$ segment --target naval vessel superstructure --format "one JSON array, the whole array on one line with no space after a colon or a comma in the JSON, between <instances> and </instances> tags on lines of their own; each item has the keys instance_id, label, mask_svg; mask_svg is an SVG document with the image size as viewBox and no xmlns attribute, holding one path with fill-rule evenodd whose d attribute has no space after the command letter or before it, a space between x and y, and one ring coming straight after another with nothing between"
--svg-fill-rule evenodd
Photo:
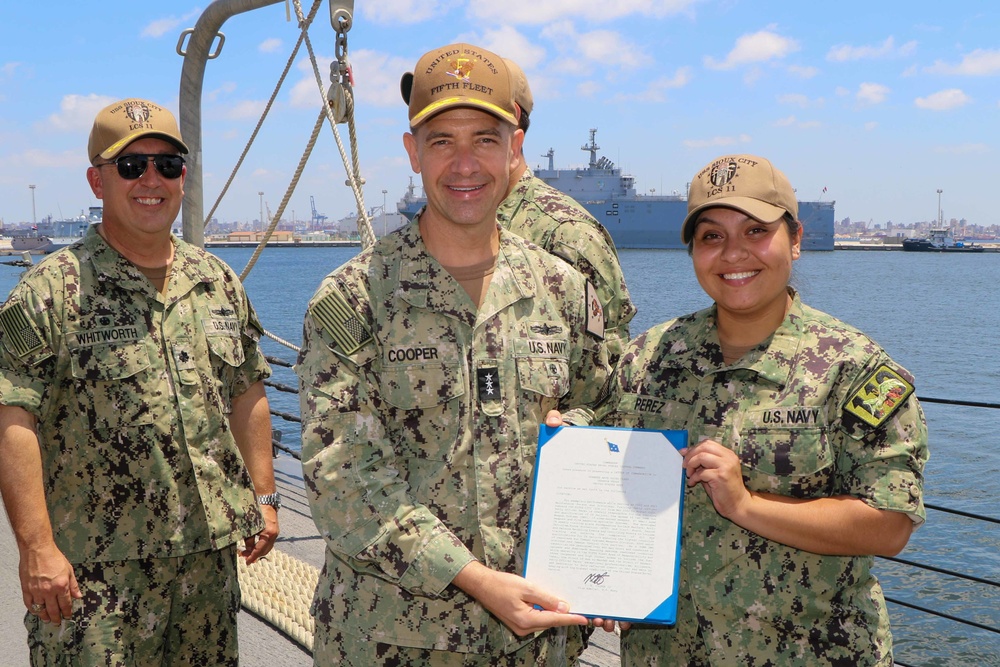
<instances>
[{"instance_id":1,"label":"naval vessel superstructure","mask_svg":"<svg viewBox=\"0 0 1000 667\"><path fill-rule=\"evenodd\" d=\"M590 129L590 142L580 148L590 154L589 165L579 168L555 169L554 164L554 149L550 150L542 156L548 158L548 167L534 169L535 176L572 197L587 209L610 233L617 248L677 249L686 247L681 242L680 229L687 212L686 194L650 195L636 193L634 177L626 174L607 157L598 157L599 146L595 143L597 129ZM806 250L834 250L834 201L799 201L799 216L804 228L802 248ZM410 219L426 202L426 198L414 196L412 181L407 193L399 203L398 210Z\"/></svg>"}]
</instances>

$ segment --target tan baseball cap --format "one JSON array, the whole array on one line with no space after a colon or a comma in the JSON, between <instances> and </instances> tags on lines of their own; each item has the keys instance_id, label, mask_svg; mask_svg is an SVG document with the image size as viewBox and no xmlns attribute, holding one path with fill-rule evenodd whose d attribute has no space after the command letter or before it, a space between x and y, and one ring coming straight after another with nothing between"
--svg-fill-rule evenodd
<instances>
[{"instance_id":1,"label":"tan baseball cap","mask_svg":"<svg viewBox=\"0 0 1000 667\"><path fill-rule=\"evenodd\" d=\"M515 105L511 75L502 58L491 52L473 45L459 43L438 48L422 55L413 72L404 73L400 83L401 93L409 108L410 127L414 128L432 116L453 107L471 107L483 110L514 125L518 124L518 113Z\"/></svg>"},{"instance_id":2,"label":"tan baseball cap","mask_svg":"<svg viewBox=\"0 0 1000 667\"><path fill-rule=\"evenodd\" d=\"M530 114L533 108L533 96L526 77L522 69L513 61L507 58L503 58L505 64L510 72L514 88L514 98L517 105L521 108L522 112Z\"/></svg>"},{"instance_id":3,"label":"tan baseball cap","mask_svg":"<svg viewBox=\"0 0 1000 667\"><path fill-rule=\"evenodd\" d=\"M150 101L139 99L125 99L107 106L97 114L90 134L88 146L88 157L94 165L99 157L108 160L113 159L135 140L145 137L154 137L163 139L173 144L184 154L190 151L181 138L176 119L170 111Z\"/></svg>"},{"instance_id":4,"label":"tan baseball cap","mask_svg":"<svg viewBox=\"0 0 1000 667\"><path fill-rule=\"evenodd\" d=\"M690 185L688 196L688 213L683 223L681 233L683 243L688 244L692 236L698 215L702 210L713 207L724 207L738 210L755 219L765 223L777 221L787 213L798 219L798 211L796 195L787 177L765 158L746 154L719 157L697 172Z\"/></svg>"}]
</instances>

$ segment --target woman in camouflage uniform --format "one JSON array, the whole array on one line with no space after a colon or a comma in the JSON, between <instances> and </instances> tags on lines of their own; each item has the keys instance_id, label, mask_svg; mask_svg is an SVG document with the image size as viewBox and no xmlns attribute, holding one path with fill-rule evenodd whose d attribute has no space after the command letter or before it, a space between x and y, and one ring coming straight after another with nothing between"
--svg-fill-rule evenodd
<instances>
[{"instance_id":1,"label":"woman in camouflage uniform","mask_svg":"<svg viewBox=\"0 0 1000 667\"><path fill-rule=\"evenodd\" d=\"M625 350L596 417L602 423L627 427L688 430L692 447L684 451L688 485L684 508L680 598L677 624L669 628L623 626L622 665L880 665L892 665L892 644L883 592L871 571L874 555L896 555L924 518L922 472L928 455L925 419L913 391L913 378L865 334L804 304L788 284L793 261L799 258L802 229L791 184L765 159L743 155L721 157L703 168L693 180L683 232L699 283L716 304L708 309L664 323L635 338Z\"/></svg>"}]
</instances>

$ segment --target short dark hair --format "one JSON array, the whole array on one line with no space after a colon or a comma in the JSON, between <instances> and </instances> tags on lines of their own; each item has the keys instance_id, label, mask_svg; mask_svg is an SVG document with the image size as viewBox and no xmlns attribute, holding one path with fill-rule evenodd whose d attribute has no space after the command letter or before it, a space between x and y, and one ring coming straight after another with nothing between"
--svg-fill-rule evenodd
<instances>
[{"instance_id":1,"label":"short dark hair","mask_svg":"<svg viewBox=\"0 0 1000 667\"><path fill-rule=\"evenodd\" d=\"M529 128L530 124L530 115L526 110L521 109L520 117L518 123L518 128L522 130L526 134Z\"/></svg>"}]
</instances>

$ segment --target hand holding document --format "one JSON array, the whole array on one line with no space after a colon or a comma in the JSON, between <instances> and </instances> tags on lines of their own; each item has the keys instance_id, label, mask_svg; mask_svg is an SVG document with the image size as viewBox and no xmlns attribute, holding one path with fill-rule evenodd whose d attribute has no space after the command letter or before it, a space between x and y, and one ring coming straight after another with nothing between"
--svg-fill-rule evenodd
<instances>
[{"instance_id":1,"label":"hand holding document","mask_svg":"<svg viewBox=\"0 0 1000 667\"><path fill-rule=\"evenodd\" d=\"M687 432L593 427L551 427L543 425L540 431L524 578L539 584L569 602L571 613L600 618L666 624L675 623L679 572L681 523L684 488L683 459L677 450L687 446Z\"/></svg>"}]
</instances>

